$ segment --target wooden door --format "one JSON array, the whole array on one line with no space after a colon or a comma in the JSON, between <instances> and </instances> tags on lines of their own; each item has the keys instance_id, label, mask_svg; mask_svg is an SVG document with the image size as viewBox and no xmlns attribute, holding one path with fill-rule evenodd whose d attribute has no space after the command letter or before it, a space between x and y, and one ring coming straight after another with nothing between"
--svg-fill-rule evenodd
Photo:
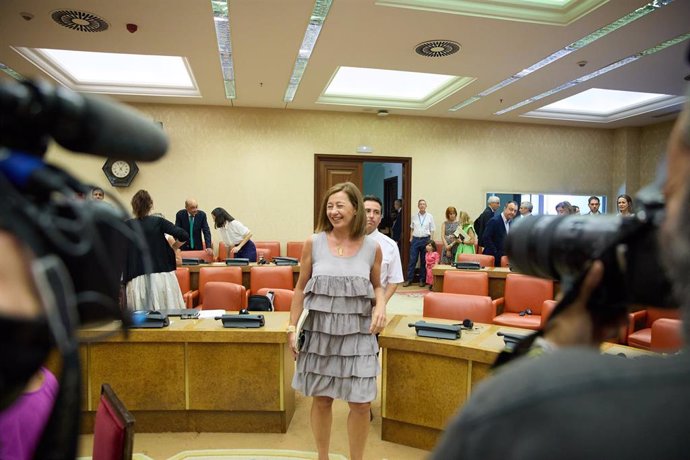
<instances>
[{"instance_id":1,"label":"wooden door","mask_svg":"<svg viewBox=\"0 0 690 460\"><path fill-rule=\"evenodd\" d=\"M359 161L351 161L335 158L330 158L321 156L316 162L316 166L314 212L314 225L316 222L320 205L324 195L329 188L336 184L344 182L352 182L361 190L363 186L363 162Z\"/></svg>"}]
</instances>

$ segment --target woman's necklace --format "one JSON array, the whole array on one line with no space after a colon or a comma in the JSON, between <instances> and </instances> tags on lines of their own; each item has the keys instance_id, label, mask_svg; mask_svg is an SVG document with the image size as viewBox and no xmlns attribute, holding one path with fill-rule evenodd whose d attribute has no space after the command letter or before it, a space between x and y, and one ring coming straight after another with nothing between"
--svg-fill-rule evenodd
<instances>
[{"instance_id":1,"label":"woman's necklace","mask_svg":"<svg viewBox=\"0 0 690 460\"><path fill-rule=\"evenodd\" d=\"M340 246L336 246L336 248L338 256L343 256L344 252L343 248Z\"/></svg>"},{"instance_id":2,"label":"woman's necklace","mask_svg":"<svg viewBox=\"0 0 690 460\"><path fill-rule=\"evenodd\" d=\"M340 244L332 234L331 235L331 236L334 242L337 255L339 256L343 256L344 254L344 249L342 245L344 243L340 242Z\"/></svg>"}]
</instances>

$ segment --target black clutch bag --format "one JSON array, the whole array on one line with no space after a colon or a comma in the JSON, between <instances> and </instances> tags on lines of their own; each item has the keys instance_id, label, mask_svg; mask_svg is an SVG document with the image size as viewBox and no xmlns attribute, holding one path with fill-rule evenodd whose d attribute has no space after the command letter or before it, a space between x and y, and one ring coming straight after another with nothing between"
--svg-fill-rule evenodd
<instances>
[{"instance_id":1,"label":"black clutch bag","mask_svg":"<svg viewBox=\"0 0 690 460\"><path fill-rule=\"evenodd\" d=\"M161 328L169 326L170 322L167 315L160 311L139 311L141 310L132 312L132 323L131 328Z\"/></svg>"},{"instance_id":2,"label":"black clutch bag","mask_svg":"<svg viewBox=\"0 0 690 460\"><path fill-rule=\"evenodd\" d=\"M214 318L221 321L224 328L259 328L265 326L265 319L263 315L259 314L227 314Z\"/></svg>"},{"instance_id":3,"label":"black clutch bag","mask_svg":"<svg viewBox=\"0 0 690 460\"><path fill-rule=\"evenodd\" d=\"M434 323L429 323L425 321L417 321L419 322L407 324L410 327L414 327L418 336L421 337L434 338L450 340L458 340L461 336L461 325L453 325Z\"/></svg>"}]
</instances>

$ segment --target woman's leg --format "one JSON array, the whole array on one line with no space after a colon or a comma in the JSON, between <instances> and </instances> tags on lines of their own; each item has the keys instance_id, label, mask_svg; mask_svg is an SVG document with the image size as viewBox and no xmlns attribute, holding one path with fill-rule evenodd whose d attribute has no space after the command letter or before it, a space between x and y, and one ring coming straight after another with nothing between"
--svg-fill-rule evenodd
<instances>
[{"instance_id":1,"label":"woman's leg","mask_svg":"<svg viewBox=\"0 0 690 460\"><path fill-rule=\"evenodd\" d=\"M349 402L350 411L348 418L348 434L350 450L350 460L359 460L363 459L366 442L370 426L370 417L371 403L355 403Z\"/></svg>"},{"instance_id":2,"label":"woman's leg","mask_svg":"<svg viewBox=\"0 0 690 460\"><path fill-rule=\"evenodd\" d=\"M329 460L329 450L332 419L332 409L333 399L328 397L321 397L317 396L313 398L311 413L311 427L316 443L319 460Z\"/></svg>"}]
</instances>

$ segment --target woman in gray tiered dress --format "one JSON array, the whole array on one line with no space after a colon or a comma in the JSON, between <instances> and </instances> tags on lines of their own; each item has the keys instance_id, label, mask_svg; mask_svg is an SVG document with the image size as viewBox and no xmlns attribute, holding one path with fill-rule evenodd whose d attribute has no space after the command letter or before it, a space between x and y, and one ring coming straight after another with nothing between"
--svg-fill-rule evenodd
<instances>
[{"instance_id":1,"label":"woman in gray tiered dress","mask_svg":"<svg viewBox=\"0 0 690 460\"><path fill-rule=\"evenodd\" d=\"M378 346L375 335L385 327L385 300L380 283L381 250L374 239L365 235L366 218L361 194L355 185L348 182L331 187L322 201L315 235L305 242L300 265L300 274L294 294L288 330L288 342L297 359L296 372L292 384L295 389L312 398L311 424L320 459L328 459L333 399L347 400L350 408L348 427L351 459L362 459L369 427L370 403L376 396L376 378L380 371L377 356ZM298 351L295 328L303 309L309 312L302 329L305 333L304 342Z\"/></svg>"}]
</instances>

